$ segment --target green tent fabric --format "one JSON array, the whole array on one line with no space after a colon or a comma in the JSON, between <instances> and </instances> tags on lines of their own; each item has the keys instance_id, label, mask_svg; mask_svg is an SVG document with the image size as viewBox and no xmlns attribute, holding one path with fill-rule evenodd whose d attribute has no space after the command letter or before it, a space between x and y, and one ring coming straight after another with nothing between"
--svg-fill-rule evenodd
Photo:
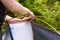
<instances>
[{"instance_id":1,"label":"green tent fabric","mask_svg":"<svg viewBox=\"0 0 60 40\"><path fill-rule=\"evenodd\" d=\"M32 22L31 25L32 23L32 27L34 34L34 40L60 40L60 36L55 33L51 31L46 29L47 28L43 28L43 27L36 24L37 23ZM13 40L13 39L9 26L3 36L2 40ZM11 37L8 37L9 36Z\"/></svg>"}]
</instances>

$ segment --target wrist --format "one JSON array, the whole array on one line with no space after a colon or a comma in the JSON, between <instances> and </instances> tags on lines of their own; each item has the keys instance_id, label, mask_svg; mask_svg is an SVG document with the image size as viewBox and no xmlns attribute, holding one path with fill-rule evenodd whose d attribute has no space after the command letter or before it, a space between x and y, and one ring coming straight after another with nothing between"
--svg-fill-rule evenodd
<instances>
[{"instance_id":1,"label":"wrist","mask_svg":"<svg viewBox=\"0 0 60 40\"><path fill-rule=\"evenodd\" d=\"M12 17L11 17L7 15L6 14L5 21L8 21L12 19Z\"/></svg>"}]
</instances>

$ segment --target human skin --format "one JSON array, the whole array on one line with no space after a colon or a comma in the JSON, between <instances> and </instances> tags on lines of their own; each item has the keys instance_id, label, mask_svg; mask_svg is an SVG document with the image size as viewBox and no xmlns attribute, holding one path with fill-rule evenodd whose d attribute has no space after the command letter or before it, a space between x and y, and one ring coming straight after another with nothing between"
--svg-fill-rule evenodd
<instances>
[{"instance_id":1,"label":"human skin","mask_svg":"<svg viewBox=\"0 0 60 40\"><path fill-rule=\"evenodd\" d=\"M27 8L23 6L19 3L14 0L1 0L1 1L7 9L8 9L12 12L14 12L18 14L25 14L29 16L31 16L31 20L34 20L34 16L33 12L32 12Z\"/></svg>"},{"instance_id":2,"label":"human skin","mask_svg":"<svg viewBox=\"0 0 60 40\"><path fill-rule=\"evenodd\" d=\"M10 16L6 15L5 20L7 22L12 24L13 23L19 23L27 21L31 21L30 20L31 17L26 17L22 19L16 18L14 18Z\"/></svg>"}]
</instances>

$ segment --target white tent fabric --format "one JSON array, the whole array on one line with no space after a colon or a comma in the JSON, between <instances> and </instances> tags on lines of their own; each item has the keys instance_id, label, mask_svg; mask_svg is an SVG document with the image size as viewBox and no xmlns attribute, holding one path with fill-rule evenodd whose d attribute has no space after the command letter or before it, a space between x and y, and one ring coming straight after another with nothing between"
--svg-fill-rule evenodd
<instances>
[{"instance_id":1,"label":"white tent fabric","mask_svg":"<svg viewBox=\"0 0 60 40\"><path fill-rule=\"evenodd\" d=\"M11 30L10 29L12 36L13 40L33 40L33 34L32 27L30 22L23 22L19 23L9 24L9 26ZM4 35L2 40L11 40L9 32L7 31Z\"/></svg>"}]
</instances>

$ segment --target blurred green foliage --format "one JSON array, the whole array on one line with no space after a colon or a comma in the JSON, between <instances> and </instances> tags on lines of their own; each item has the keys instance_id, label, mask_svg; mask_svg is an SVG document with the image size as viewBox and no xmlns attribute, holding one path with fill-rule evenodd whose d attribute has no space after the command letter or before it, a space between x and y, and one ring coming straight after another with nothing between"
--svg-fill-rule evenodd
<instances>
[{"instance_id":1,"label":"blurred green foliage","mask_svg":"<svg viewBox=\"0 0 60 40\"><path fill-rule=\"evenodd\" d=\"M59 17L60 13L60 0L16 0L18 1L24 6L28 8L33 12L34 12L35 16L35 20L34 21L44 27L57 33L60 34L59 31L60 33L60 15ZM19 18L23 17L23 16L16 14L14 14L14 16Z\"/></svg>"},{"instance_id":2,"label":"blurred green foliage","mask_svg":"<svg viewBox=\"0 0 60 40\"><path fill-rule=\"evenodd\" d=\"M59 34L60 28L60 15L59 17L60 11L59 13L60 9L60 1L58 0L19 0L20 3L24 6L28 8L32 11L33 11L36 17L35 20L35 22L39 24L48 29L58 33L59 35L60 33Z\"/></svg>"}]
</instances>

